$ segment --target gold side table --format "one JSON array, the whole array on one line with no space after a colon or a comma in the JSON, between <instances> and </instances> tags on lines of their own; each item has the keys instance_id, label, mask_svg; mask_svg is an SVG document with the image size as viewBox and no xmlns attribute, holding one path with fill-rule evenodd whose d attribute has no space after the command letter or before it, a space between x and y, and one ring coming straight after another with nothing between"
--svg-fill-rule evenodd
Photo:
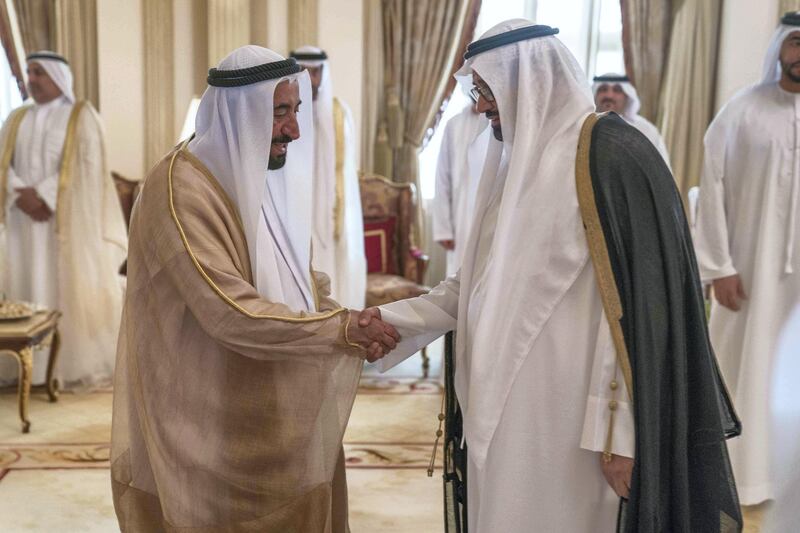
<instances>
[{"instance_id":1,"label":"gold side table","mask_svg":"<svg viewBox=\"0 0 800 533\"><path fill-rule=\"evenodd\" d=\"M0 353L10 354L17 359L19 366L18 401L23 433L28 433L31 425L28 416L28 407L31 388L33 357L33 351L38 346L52 333L52 339L46 374L46 382L44 386L51 402L57 401L59 384L53 376L60 346L60 339L58 329L58 323L61 313L57 311L46 310L37 312L30 318L18 320L0 321Z\"/></svg>"}]
</instances>

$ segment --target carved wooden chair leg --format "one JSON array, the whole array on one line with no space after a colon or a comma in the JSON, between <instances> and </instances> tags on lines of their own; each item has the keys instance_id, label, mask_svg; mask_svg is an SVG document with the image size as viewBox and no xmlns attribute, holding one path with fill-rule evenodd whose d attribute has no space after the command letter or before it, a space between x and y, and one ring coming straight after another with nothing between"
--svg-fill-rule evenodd
<instances>
[{"instance_id":1,"label":"carved wooden chair leg","mask_svg":"<svg viewBox=\"0 0 800 533\"><path fill-rule=\"evenodd\" d=\"M421 349L423 379L427 379L429 377L430 365L430 359L427 353L427 347Z\"/></svg>"}]
</instances>

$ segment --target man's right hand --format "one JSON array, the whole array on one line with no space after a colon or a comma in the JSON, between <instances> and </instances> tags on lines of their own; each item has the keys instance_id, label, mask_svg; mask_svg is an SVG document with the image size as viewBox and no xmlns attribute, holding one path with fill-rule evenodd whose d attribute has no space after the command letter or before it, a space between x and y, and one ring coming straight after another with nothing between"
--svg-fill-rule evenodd
<instances>
[{"instance_id":1,"label":"man's right hand","mask_svg":"<svg viewBox=\"0 0 800 533\"><path fill-rule=\"evenodd\" d=\"M47 205L39 196L35 188L30 187L20 188L15 189L18 195L15 205L34 220L38 222L43 222L49 220L52 215L52 212Z\"/></svg>"},{"instance_id":2,"label":"man's right hand","mask_svg":"<svg viewBox=\"0 0 800 533\"><path fill-rule=\"evenodd\" d=\"M455 244L454 240L440 240L442 241L437 241L439 244L447 250L450 251L454 250Z\"/></svg>"},{"instance_id":3,"label":"man's right hand","mask_svg":"<svg viewBox=\"0 0 800 533\"><path fill-rule=\"evenodd\" d=\"M738 274L713 280L713 288L715 297L719 304L733 311L739 311L741 307L741 301L747 298L740 276Z\"/></svg>"},{"instance_id":4,"label":"man's right hand","mask_svg":"<svg viewBox=\"0 0 800 533\"><path fill-rule=\"evenodd\" d=\"M363 347L367 352L367 358L368 362L374 362L386 355L395 348L401 338L394 327L380 320L380 311L376 308L370 308L361 312L350 310L350 322L348 326L347 333L349 340Z\"/></svg>"}]
</instances>

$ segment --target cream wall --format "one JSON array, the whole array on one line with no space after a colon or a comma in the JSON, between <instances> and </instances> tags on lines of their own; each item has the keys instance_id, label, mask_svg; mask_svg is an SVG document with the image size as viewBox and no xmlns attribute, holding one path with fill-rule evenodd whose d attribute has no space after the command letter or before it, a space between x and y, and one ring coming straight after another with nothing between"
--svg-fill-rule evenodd
<instances>
[{"instance_id":1,"label":"cream wall","mask_svg":"<svg viewBox=\"0 0 800 533\"><path fill-rule=\"evenodd\" d=\"M330 61L334 94L347 103L352 111L356 134L361 133L361 111L363 64L363 0L319 0L319 41L318 45L327 52ZM356 161L360 160L360 144L356 142Z\"/></svg>"},{"instance_id":2,"label":"cream wall","mask_svg":"<svg viewBox=\"0 0 800 533\"><path fill-rule=\"evenodd\" d=\"M143 128L144 105L142 76L143 68L143 41L141 0L97 0L98 40L99 110L104 122L109 169L117 171L132 179L139 179L144 175Z\"/></svg>"},{"instance_id":3,"label":"cream wall","mask_svg":"<svg viewBox=\"0 0 800 533\"><path fill-rule=\"evenodd\" d=\"M142 0L98 0L98 66L101 114L105 123L109 168L133 179L141 179L148 170L144 160L144 128L142 122L144 114ZM355 131L360 133L363 62L363 0L319 0L319 45L329 53L335 93L350 105L355 123ZM205 0L171 0L173 4L173 36L175 67L174 93L175 113L174 125L176 137L183 124L187 107L192 96L201 94L205 87L208 45L203 39L207 22L205 18ZM288 0L251 0L265 3L258 11L259 18L264 17L265 33L259 32L259 40L266 38L267 45L282 54L288 54Z\"/></svg>"},{"instance_id":4,"label":"cream wall","mask_svg":"<svg viewBox=\"0 0 800 533\"><path fill-rule=\"evenodd\" d=\"M739 90L760 80L764 57L771 36L778 24L779 17L778 0L725 0L723 7L718 72L716 108L720 108Z\"/></svg>"}]
</instances>

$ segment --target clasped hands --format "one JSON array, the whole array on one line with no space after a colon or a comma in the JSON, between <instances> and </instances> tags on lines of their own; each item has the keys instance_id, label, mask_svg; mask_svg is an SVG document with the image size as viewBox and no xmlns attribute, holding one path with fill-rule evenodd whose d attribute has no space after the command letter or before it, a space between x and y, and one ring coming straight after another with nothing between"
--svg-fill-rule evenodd
<instances>
[{"instance_id":1,"label":"clasped hands","mask_svg":"<svg viewBox=\"0 0 800 533\"><path fill-rule=\"evenodd\" d=\"M35 188L31 187L17 188L15 190L18 194L15 205L35 221L42 222L49 220L53 213L44 201L39 197Z\"/></svg>"},{"instance_id":2,"label":"clasped hands","mask_svg":"<svg viewBox=\"0 0 800 533\"><path fill-rule=\"evenodd\" d=\"M374 362L382 358L394 349L400 340L400 336L395 328L382 320L380 310L374 306L359 312L350 310L350 322L347 329L347 335L349 340L365 349L367 354L367 361Z\"/></svg>"}]
</instances>

